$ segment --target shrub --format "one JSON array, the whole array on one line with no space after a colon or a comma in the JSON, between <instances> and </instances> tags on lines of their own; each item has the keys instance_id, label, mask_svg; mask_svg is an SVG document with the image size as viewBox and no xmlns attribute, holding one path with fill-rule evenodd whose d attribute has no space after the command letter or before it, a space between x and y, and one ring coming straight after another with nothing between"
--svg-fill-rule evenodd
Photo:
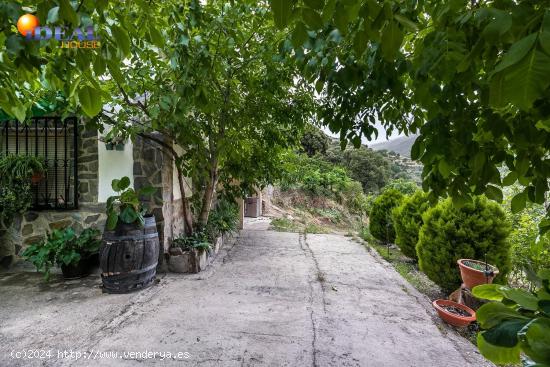
<instances>
[{"instance_id":1,"label":"shrub","mask_svg":"<svg viewBox=\"0 0 550 367\"><path fill-rule=\"evenodd\" d=\"M223 198L218 201L216 206L209 215L208 222L206 228L206 232L210 240L213 241L219 236L223 234L236 232L239 224L239 208L236 203L227 199Z\"/></svg>"},{"instance_id":2,"label":"shrub","mask_svg":"<svg viewBox=\"0 0 550 367\"><path fill-rule=\"evenodd\" d=\"M417 248L416 246L420 269L432 280L446 290L452 290L460 285L461 281L457 263L458 258L467 258L484 260L486 254L488 262L498 267L501 275L496 280L503 280L510 269L510 247L507 238L510 232L510 224L505 213L497 203L487 200L484 196L474 197L473 202L465 204L461 209L454 208L450 199L441 202L423 215L424 224L421 228Z\"/></svg>"},{"instance_id":3,"label":"shrub","mask_svg":"<svg viewBox=\"0 0 550 367\"><path fill-rule=\"evenodd\" d=\"M401 205L393 210L392 214L392 218L396 234L395 243L401 250L403 254L413 259L417 260L416 247L420 229L423 223L422 215L430 206L427 194L419 190L411 196L406 198Z\"/></svg>"},{"instance_id":4,"label":"shrub","mask_svg":"<svg viewBox=\"0 0 550 367\"><path fill-rule=\"evenodd\" d=\"M394 208L400 205L403 199L403 195L398 190L392 189L387 189L381 194L375 200L370 211L369 226L370 233L377 239L384 242L389 243L393 242L395 239L395 232L391 216L391 213Z\"/></svg>"},{"instance_id":5,"label":"shrub","mask_svg":"<svg viewBox=\"0 0 550 367\"><path fill-rule=\"evenodd\" d=\"M410 195L416 192L419 188L419 186L413 181L407 179L401 178L397 179L395 179L390 181L384 188L384 190L391 189L395 189L405 195Z\"/></svg>"}]
</instances>

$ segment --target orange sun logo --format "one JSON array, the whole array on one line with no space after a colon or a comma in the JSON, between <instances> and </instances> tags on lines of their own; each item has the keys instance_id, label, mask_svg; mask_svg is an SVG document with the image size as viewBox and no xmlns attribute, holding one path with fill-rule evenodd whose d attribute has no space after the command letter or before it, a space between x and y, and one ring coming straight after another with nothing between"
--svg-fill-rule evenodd
<instances>
[{"instance_id":1,"label":"orange sun logo","mask_svg":"<svg viewBox=\"0 0 550 367\"><path fill-rule=\"evenodd\" d=\"M26 14L22 16L21 16L18 21L17 23L17 27L20 33L24 36L26 36L28 32L31 32L31 35L34 34L34 30L39 24L38 18L35 16L31 14Z\"/></svg>"}]
</instances>

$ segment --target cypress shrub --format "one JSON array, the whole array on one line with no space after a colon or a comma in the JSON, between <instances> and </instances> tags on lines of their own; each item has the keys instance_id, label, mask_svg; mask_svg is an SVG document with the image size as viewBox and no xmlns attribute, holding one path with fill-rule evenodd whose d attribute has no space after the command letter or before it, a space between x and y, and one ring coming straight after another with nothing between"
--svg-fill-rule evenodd
<instances>
[{"instance_id":1,"label":"cypress shrub","mask_svg":"<svg viewBox=\"0 0 550 367\"><path fill-rule=\"evenodd\" d=\"M420 231L418 243L416 247L420 269L433 281L446 290L456 289L461 283L457 260L461 258L484 260L487 254L487 262L498 267L500 272L496 281L502 281L510 270L510 246L507 238L512 228L505 213L497 203L490 201L483 196L477 196L471 202L459 209L454 207L450 199L441 202L426 212L423 216L424 223Z\"/></svg>"},{"instance_id":2,"label":"cypress shrub","mask_svg":"<svg viewBox=\"0 0 550 367\"><path fill-rule=\"evenodd\" d=\"M393 210L392 217L396 235L395 242L403 254L417 261L416 247L420 229L423 223L422 215L430 206L428 195L421 190L417 190L413 195L406 198L401 205Z\"/></svg>"},{"instance_id":3,"label":"cypress shrub","mask_svg":"<svg viewBox=\"0 0 550 367\"><path fill-rule=\"evenodd\" d=\"M401 204L404 197L402 193L395 189L387 189L374 200L370 213L369 220L369 229L371 234L377 239L386 243L392 243L395 239L395 232L391 216L391 213L394 208Z\"/></svg>"}]
</instances>

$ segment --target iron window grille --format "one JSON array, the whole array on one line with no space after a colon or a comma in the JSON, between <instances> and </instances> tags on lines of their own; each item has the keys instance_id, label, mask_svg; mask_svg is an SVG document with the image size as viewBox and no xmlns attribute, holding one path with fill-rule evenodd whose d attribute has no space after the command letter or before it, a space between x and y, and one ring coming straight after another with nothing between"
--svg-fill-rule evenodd
<instances>
[{"instance_id":1,"label":"iron window grille","mask_svg":"<svg viewBox=\"0 0 550 367\"><path fill-rule=\"evenodd\" d=\"M78 208L78 126L76 117L70 117L63 119L59 117L33 117L23 124L16 120L3 121L0 126L0 151L7 154L32 155L44 158L44 177L38 182L32 184L33 199L32 210L69 210Z\"/></svg>"}]
</instances>

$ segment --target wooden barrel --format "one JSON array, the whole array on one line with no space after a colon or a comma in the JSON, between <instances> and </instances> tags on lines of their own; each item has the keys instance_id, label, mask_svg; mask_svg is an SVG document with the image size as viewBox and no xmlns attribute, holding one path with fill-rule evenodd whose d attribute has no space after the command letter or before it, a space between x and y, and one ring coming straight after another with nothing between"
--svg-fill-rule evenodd
<instances>
[{"instance_id":1,"label":"wooden barrel","mask_svg":"<svg viewBox=\"0 0 550 367\"><path fill-rule=\"evenodd\" d=\"M154 216L146 217L143 228L119 222L115 231L104 231L103 242L100 252L100 264L102 272L103 289L109 293L127 293L144 288L152 284L155 278L159 254L159 239Z\"/></svg>"}]
</instances>

